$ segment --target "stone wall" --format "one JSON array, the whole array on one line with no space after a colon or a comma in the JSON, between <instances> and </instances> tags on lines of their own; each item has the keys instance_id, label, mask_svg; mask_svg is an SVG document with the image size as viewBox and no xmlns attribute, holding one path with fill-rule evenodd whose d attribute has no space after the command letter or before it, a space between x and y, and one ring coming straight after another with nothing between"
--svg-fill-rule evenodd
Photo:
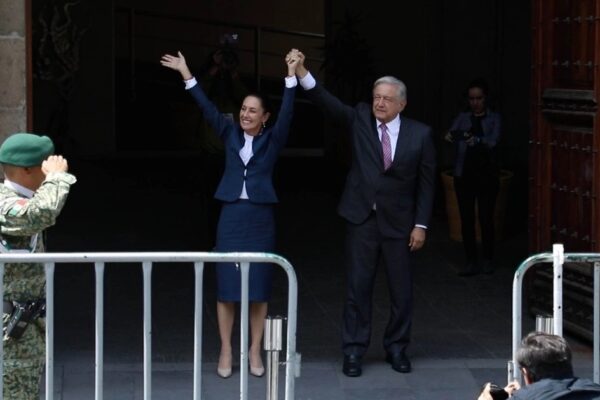
<instances>
[{"instance_id":1,"label":"stone wall","mask_svg":"<svg viewBox=\"0 0 600 400\"><path fill-rule=\"evenodd\" d=\"M0 137L0 141L12 133L19 131L25 131L27 127L27 95L26 78L25 1L0 0L0 83Z\"/></svg>"}]
</instances>

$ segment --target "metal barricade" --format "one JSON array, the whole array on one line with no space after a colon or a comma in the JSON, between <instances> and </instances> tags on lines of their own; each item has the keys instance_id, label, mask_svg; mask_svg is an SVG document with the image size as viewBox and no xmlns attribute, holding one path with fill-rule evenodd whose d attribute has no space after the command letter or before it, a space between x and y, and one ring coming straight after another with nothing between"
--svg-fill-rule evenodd
<instances>
[{"instance_id":1,"label":"metal barricade","mask_svg":"<svg viewBox=\"0 0 600 400\"><path fill-rule=\"evenodd\" d=\"M520 380L521 374L516 361L516 355L523 336L522 331L522 288L525 273L534 265L544 263L553 263L553 313L552 318L554 334L562 336L563 332L563 264L567 262L594 263L593 338L593 379L595 383L600 383L600 253L564 253L564 248L562 244L553 244L553 253L542 253L529 257L521 263L514 275L513 283L512 328L512 359L508 363L508 381Z\"/></svg>"},{"instance_id":2,"label":"metal barricade","mask_svg":"<svg viewBox=\"0 0 600 400\"><path fill-rule=\"evenodd\" d=\"M152 391L151 338L151 277L153 263L193 263L195 271L193 393L193 400L201 400L202 324L202 310L204 262L236 262L240 264L241 277L240 370L240 399L244 400L248 399L248 345L249 271L251 262L264 262L276 264L283 268L288 277L287 342L285 361L286 370L285 387L285 400L294 400L295 379L299 371L300 355L296 353L297 295L297 279L292 265L284 258L275 254L265 253L151 252L135 252L133 253L78 253L0 254L0 299L4 296L4 267L6 263L37 263L44 264L46 277L46 374L45 391L47 400L54 400L54 273L56 263L94 263L96 276L95 313L95 400L103 399L103 361L104 279L104 267L106 263L141 263L143 272L143 339L144 343L143 356L143 400L150 400ZM3 382L0 378L0 400L3 398ZM0 360L3 360L3 344L0 339ZM3 363L0 361L0 377L3 371Z\"/></svg>"}]
</instances>

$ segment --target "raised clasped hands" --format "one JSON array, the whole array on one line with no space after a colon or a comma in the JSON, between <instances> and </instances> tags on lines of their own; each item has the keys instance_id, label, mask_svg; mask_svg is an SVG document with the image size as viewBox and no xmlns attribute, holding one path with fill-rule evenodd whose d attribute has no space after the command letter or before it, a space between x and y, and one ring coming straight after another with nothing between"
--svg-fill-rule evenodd
<instances>
[{"instance_id":1,"label":"raised clasped hands","mask_svg":"<svg viewBox=\"0 0 600 400\"><path fill-rule=\"evenodd\" d=\"M182 53L178 51L178 56L175 56L168 54L163 55L160 61L161 65L174 70L179 71L184 80L192 79L192 75L186 63L185 58Z\"/></svg>"},{"instance_id":2,"label":"raised clasped hands","mask_svg":"<svg viewBox=\"0 0 600 400\"><path fill-rule=\"evenodd\" d=\"M291 49L286 56L286 62L288 65L288 73L289 71L289 62L294 59L294 72L298 77L303 78L308 72L304 66L305 56L300 50L296 49Z\"/></svg>"},{"instance_id":3,"label":"raised clasped hands","mask_svg":"<svg viewBox=\"0 0 600 400\"><path fill-rule=\"evenodd\" d=\"M296 69L300 60L299 55L299 51L296 49L291 49L287 54L285 57L285 62L288 67L288 76L294 76L296 73Z\"/></svg>"}]
</instances>

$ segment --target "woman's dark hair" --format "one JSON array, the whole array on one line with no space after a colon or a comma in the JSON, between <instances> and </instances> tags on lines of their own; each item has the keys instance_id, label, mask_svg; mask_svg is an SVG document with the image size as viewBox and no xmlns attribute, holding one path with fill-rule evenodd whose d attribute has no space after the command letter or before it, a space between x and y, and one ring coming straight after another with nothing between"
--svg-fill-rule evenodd
<instances>
[{"instance_id":1,"label":"woman's dark hair","mask_svg":"<svg viewBox=\"0 0 600 400\"><path fill-rule=\"evenodd\" d=\"M268 96L266 94L259 92L249 92L244 98L244 99L248 97L254 97L258 99L265 113L272 113L272 105L270 101Z\"/></svg>"},{"instance_id":2,"label":"woman's dark hair","mask_svg":"<svg viewBox=\"0 0 600 400\"><path fill-rule=\"evenodd\" d=\"M487 97L488 95L488 86L486 81L482 78L477 78L470 82L468 86L467 87L467 94L468 96L468 91L473 88L478 88L482 90L483 95Z\"/></svg>"},{"instance_id":3,"label":"woman's dark hair","mask_svg":"<svg viewBox=\"0 0 600 400\"><path fill-rule=\"evenodd\" d=\"M572 359L571 351L568 344L565 339L559 336L537 332L533 332L526 336L521 343L521 348L517 351L516 359L519 365L527 370L533 382L546 378L561 379L570 378L573 376Z\"/></svg>"}]
</instances>

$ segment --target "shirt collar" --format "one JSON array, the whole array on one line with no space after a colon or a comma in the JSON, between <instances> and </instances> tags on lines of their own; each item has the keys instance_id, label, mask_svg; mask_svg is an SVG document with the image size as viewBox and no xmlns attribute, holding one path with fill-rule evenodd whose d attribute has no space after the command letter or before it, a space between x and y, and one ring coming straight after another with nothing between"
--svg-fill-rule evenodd
<instances>
[{"instance_id":1,"label":"shirt collar","mask_svg":"<svg viewBox=\"0 0 600 400\"><path fill-rule=\"evenodd\" d=\"M400 127L401 125L400 114L398 114L394 119L387 123L386 124L387 129L389 134L395 136L399 134ZM377 120L376 119L378 131L380 132L379 127L382 123L381 121Z\"/></svg>"},{"instance_id":2,"label":"shirt collar","mask_svg":"<svg viewBox=\"0 0 600 400\"><path fill-rule=\"evenodd\" d=\"M27 198L32 198L35 193L35 191L33 191L20 185L5 178L4 183L5 186L23 196Z\"/></svg>"}]
</instances>

